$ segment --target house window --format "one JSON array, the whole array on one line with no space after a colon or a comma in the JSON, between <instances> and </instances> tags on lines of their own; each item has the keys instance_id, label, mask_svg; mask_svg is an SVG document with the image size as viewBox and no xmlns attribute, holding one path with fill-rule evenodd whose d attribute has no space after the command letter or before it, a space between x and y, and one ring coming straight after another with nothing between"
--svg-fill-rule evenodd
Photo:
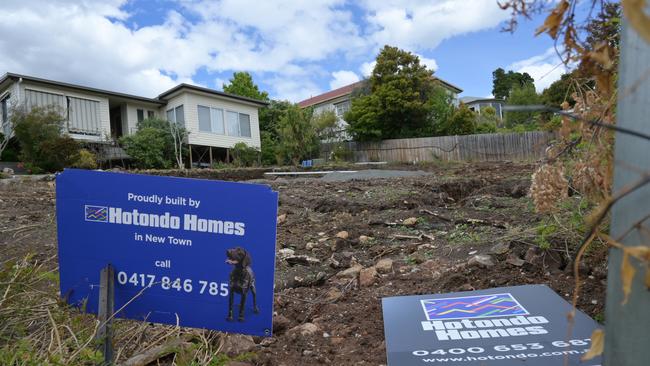
<instances>
[{"instance_id":1,"label":"house window","mask_svg":"<svg viewBox=\"0 0 650 366\"><path fill-rule=\"evenodd\" d=\"M228 136L247 137L251 137L250 116L246 114L230 111L226 111L227 125Z\"/></svg>"},{"instance_id":2,"label":"house window","mask_svg":"<svg viewBox=\"0 0 650 366\"><path fill-rule=\"evenodd\" d=\"M184 115L184 111L183 104L172 109L170 109L166 111L167 115L167 119L168 121L176 123L184 127L185 123Z\"/></svg>"},{"instance_id":3,"label":"house window","mask_svg":"<svg viewBox=\"0 0 650 366\"><path fill-rule=\"evenodd\" d=\"M239 118L240 136L247 137L251 137L250 119L250 115L239 113Z\"/></svg>"},{"instance_id":4,"label":"house window","mask_svg":"<svg viewBox=\"0 0 650 366\"><path fill-rule=\"evenodd\" d=\"M137 109L137 122L139 123L143 121L144 119L144 110L142 109Z\"/></svg>"},{"instance_id":5,"label":"house window","mask_svg":"<svg viewBox=\"0 0 650 366\"><path fill-rule=\"evenodd\" d=\"M39 107L46 108L51 107L55 108L64 115L67 107L67 103L65 95L43 92L29 89L25 89L25 102L28 108Z\"/></svg>"},{"instance_id":6,"label":"house window","mask_svg":"<svg viewBox=\"0 0 650 366\"><path fill-rule=\"evenodd\" d=\"M223 114L223 110L218 108L211 108L198 105L199 130L202 132L207 132L221 134L225 134L224 127Z\"/></svg>"},{"instance_id":7,"label":"house window","mask_svg":"<svg viewBox=\"0 0 650 366\"><path fill-rule=\"evenodd\" d=\"M152 119L155 118L155 114L154 111L148 110L147 113L147 117L148 119Z\"/></svg>"},{"instance_id":8,"label":"house window","mask_svg":"<svg viewBox=\"0 0 650 366\"><path fill-rule=\"evenodd\" d=\"M8 118L8 103L11 96L11 94L7 94L0 102L1 115L3 123L7 122Z\"/></svg>"},{"instance_id":9,"label":"house window","mask_svg":"<svg viewBox=\"0 0 650 366\"><path fill-rule=\"evenodd\" d=\"M99 109L100 103L97 101L87 99L72 97L67 97L68 111L68 131L73 133L97 135L101 134L100 121L100 113Z\"/></svg>"},{"instance_id":10,"label":"house window","mask_svg":"<svg viewBox=\"0 0 650 366\"><path fill-rule=\"evenodd\" d=\"M345 101L334 105L336 106L335 107L335 112L337 116L337 117L342 118L347 111L349 111L350 107L350 101Z\"/></svg>"}]
</instances>

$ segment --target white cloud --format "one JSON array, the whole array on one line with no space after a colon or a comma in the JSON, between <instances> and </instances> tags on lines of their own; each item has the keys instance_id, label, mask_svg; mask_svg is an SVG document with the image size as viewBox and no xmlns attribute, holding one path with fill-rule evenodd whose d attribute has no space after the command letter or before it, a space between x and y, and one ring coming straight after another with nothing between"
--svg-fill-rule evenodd
<instances>
[{"instance_id":1,"label":"white cloud","mask_svg":"<svg viewBox=\"0 0 650 366\"><path fill-rule=\"evenodd\" d=\"M537 92L541 92L568 71L557 54L555 48L549 48L545 53L515 62L508 66L508 69L523 73L526 72L534 79Z\"/></svg>"},{"instance_id":2,"label":"white cloud","mask_svg":"<svg viewBox=\"0 0 650 366\"><path fill-rule=\"evenodd\" d=\"M412 50L433 49L443 40L459 35L495 27L501 22L509 18L509 12L501 10L495 0L435 0L392 0L386 1L364 0L363 5L369 11L366 17L372 39L379 45L389 44Z\"/></svg>"},{"instance_id":3,"label":"white cloud","mask_svg":"<svg viewBox=\"0 0 650 366\"><path fill-rule=\"evenodd\" d=\"M329 83L331 89L335 89L351 84L360 80L359 76L354 72L347 70L339 70L341 71L336 71L332 73L333 79Z\"/></svg>"},{"instance_id":4,"label":"white cloud","mask_svg":"<svg viewBox=\"0 0 650 366\"><path fill-rule=\"evenodd\" d=\"M438 67L436 60L431 58L427 58L421 55L417 54L415 54L419 57L420 63L424 65L429 69L433 71L435 71L439 68Z\"/></svg>"},{"instance_id":5,"label":"white cloud","mask_svg":"<svg viewBox=\"0 0 650 366\"><path fill-rule=\"evenodd\" d=\"M361 73L364 77L369 77L372 73L376 64L376 60L372 60L374 61L365 62L361 65L359 69Z\"/></svg>"},{"instance_id":6,"label":"white cloud","mask_svg":"<svg viewBox=\"0 0 650 366\"><path fill-rule=\"evenodd\" d=\"M131 29L126 25L131 16L123 7L132 0L3 0L0 15L0 73L9 71L146 96L154 96L180 82L191 82L199 69L222 75L242 70L256 73L269 82L270 95L297 101L321 91L315 80L324 80L333 71L325 64L332 60L340 61L341 69L373 56L382 45L389 44L421 53L438 45L442 40L461 34L493 27L509 16L497 7L494 0L392 0L385 2L366 0L357 5L365 22L356 22L349 5L352 0L286 0L268 1L246 0L177 0L171 4L180 4L180 10L171 10L159 23ZM360 71L340 70L332 74L332 86L371 74L374 60L361 65ZM436 60L421 57L423 63L433 70L437 68ZM213 74L208 84L218 76Z\"/></svg>"}]
</instances>

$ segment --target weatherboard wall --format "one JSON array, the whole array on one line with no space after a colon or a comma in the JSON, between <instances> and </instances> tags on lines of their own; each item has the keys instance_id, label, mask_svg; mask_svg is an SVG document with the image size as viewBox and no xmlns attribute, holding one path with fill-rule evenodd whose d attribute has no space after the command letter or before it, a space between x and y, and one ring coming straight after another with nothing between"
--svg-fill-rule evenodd
<instances>
[{"instance_id":1,"label":"weatherboard wall","mask_svg":"<svg viewBox=\"0 0 650 366\"><path fill-rule=\"evenodd\" d=\"M184 108L186 127L189 131L188 142L193 145L211 146L216 147L232 148L236 143L243 142L252 147L261 148L259 126L258 107L251 104L234 102L223 98L190 92L181 93L182 98L182 102L172 99L166 109L170 109L173 101L177 105L184 104ZM250 121L251 137L231 136L230 135L199 131L198 105L207 107L223 109L225 111L232 111L250 115Z\"/></svg>"}]
</instances>

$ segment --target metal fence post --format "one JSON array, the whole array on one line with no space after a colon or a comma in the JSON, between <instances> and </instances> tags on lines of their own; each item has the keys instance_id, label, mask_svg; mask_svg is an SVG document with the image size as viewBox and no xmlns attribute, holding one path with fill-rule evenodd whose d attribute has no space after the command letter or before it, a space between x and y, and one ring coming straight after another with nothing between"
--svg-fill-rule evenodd
<instances>
[{"instance_id":1,"label":"metal fence post","mask_svg":"<svg viewBox=\"0 0 650 366\"><path fill-rule=\"evenodd\" d=\"M618 249L611 249L609 257L609 268L607 289L604 366L635 366L648 364L648 352L650 348L650 293L644 283L645 268L635 259L630 259L637 270L628 301L624 306L621 278L622 251ZM650 46L624 20L622 34L618 92L617 125L650 135L650 54ZM621 133L617 133L615 143L613 193L619 192L640 179L643 173L650 174L650 141ZM611 236L615 239L650 213L650 186L646 185L617 202L612 209ZM650 245L650 241L639 230L635 230L621 242L626 246Z\"/></svg>"},{"instance_id":2,"label":"metal fence post","mask_svg":"<svg viewBox=\"0 0 650 366\"><path fill-rule=\"evenodd\" d=\"M100 322L100 327L97 334L97 339L100 343L100 349L104 357L103 366L109 365L113 365L113 338L112 319L114 311L114 269L110 264L101 270L98 317Z\"/></svg>"}]
</instances>

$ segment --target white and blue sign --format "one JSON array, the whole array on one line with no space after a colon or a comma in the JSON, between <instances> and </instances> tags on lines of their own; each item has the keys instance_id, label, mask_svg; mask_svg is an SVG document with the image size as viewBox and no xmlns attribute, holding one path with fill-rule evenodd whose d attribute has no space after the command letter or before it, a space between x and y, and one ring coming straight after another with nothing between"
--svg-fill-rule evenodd
<instances>
[{"instance_id":1,"label":"white and blue sign","mask_svg":"<svg viewBox=\"0 0 650 366\"><path fill-rule=\"evenodd\" d=\"M403 366L437 364L447 364L461 366L489 366L528 365L532 366L569 365L600 366L600 357L587 361L580 361L580 357L591 347L591 334L599 325L582 312L577 310L573 326L568 323L567 315L573 307L545 285L527 285L467 292L427 295L391 297L382 299L388 366Z\"/></svg>"},{"instance_id":2,"label":"white and blue sign","mask_svg":"<svg viewBox=\"0 0 650 366\"><path fill-rule=\"evenodd\" d=\"M57 213L61 296L69 303L81 306L91 313L97 313L101 269L111 264L115 271L115 310L122 309L116 316L144 321L264 336L271 336L276 228L278 194L264 185L69 169L57 176Z\"/></svg>"}]
</instances>

